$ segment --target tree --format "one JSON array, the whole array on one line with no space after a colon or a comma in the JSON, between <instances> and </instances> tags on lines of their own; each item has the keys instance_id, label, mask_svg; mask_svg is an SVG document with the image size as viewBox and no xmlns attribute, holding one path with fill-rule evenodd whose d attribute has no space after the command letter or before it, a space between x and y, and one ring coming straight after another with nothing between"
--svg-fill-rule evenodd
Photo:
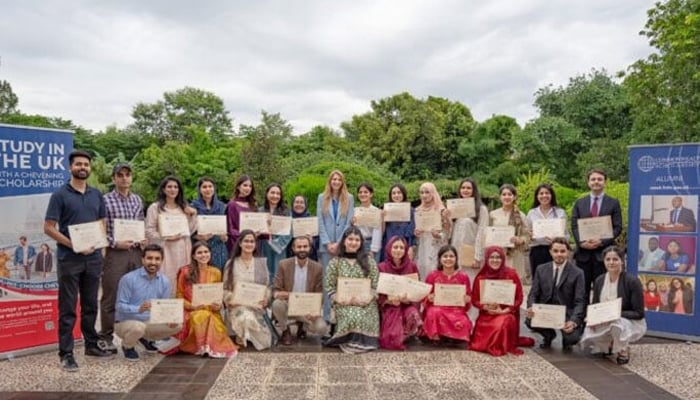
<instances>
[{"instance_id":1,"label":"tree","mask_svg":"<svg viewBox=\"0 0 700 400\"><path fill-rule=\"evenodd\" d=\"M290 140L293 129L289 123L281 117L279 113L270 114L263 110L261 114L261 123L256 126L241 125L238 132L244 139L241 154L241 162L242 172L250 176L258 187L263 187L272 182L283 183L287 177L287 171L283 170L280 153L283 145Z\"/></svg>"},{"instance_id":2,"label":"tree","mask_svg":"<svg viewBox=\"0 0 700 400\"><path fill-rule=\"evenodd\" d=\"M496 183L513 182L512 177L515 172L511 159L513 155L511 144L514 138L521 129L514 118L502 115L495 115L480 123L476 127L466 138L462 139L457 151L463 162L469 168L464 175L469 175L481 182L483 181Z\"/></svg>"},{"instance_id":3,"label":"tree","mask_svg":"<svg viewBox=\"0 0 700 400\"><path fill-rule=\"evenodd\" d=\"M18 101L18 97L13 91L11 86L9 82L3 79L0 83L0 116L1 116L18 112L17 107Z\"/></svg>"}]
</instances>

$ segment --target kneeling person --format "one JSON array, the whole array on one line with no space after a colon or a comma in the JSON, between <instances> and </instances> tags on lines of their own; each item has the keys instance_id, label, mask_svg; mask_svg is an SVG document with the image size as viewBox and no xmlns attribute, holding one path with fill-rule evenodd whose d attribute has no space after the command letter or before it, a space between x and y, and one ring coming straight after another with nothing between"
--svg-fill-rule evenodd
<instances>
[{"instance_id":1,"label":"kneeling person","mask_svg":"<svg viewBox=\"0 0 700 400\"><path fill-rule=\"evenodd\" d=\"M142 259L143 267L130 272L123 276L119 282L116 301L115 326L115 332L122 340L122 349L126 359L132 361L139 361L139 356L134 347L137 342L141 343L149 353L158 351L152 341L167 338L182 330L182 324L149 324L151 304L151 299L163 299L171 297L171 285L169 279L159 271L163 260L164 251L160 245L152 244L145 247Z\"/></svg>"},{"instance_id":2,"label":"kneeling person","mask_svg":"<svg viewBox=\"0 0 700 400\"><path fill-rule=\"evenodd\" d=\"M322 293L322 284L323 272L320 264L308 258L311 247L311 241L309 237L302 236L294 239L292 246L295 257L288 258L280 261L273 285L274 299L272 306L272 313L283 331L281 341L285 345L289 345L293 342L289 328L288 307L289 292L296 292ZM306 316L290 322L298 324L297 337L304 338L307 330L311 334L323 336L328 333L329 327L321 316Z\"/></svg>"}]
</instances>

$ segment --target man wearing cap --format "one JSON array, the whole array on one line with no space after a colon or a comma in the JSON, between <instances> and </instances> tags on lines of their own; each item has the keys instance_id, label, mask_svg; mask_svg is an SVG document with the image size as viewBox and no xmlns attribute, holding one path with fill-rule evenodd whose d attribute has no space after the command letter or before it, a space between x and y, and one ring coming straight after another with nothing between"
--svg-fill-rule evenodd
<instances>
[{"instance_id":1,"label":"man wearing cap","mask_svg":"<svg viewBox=\"0 0 700 400\"><path fill-rule=\"evenodd\" d=\"M100 304L101 319L101 328L99 345L102 349L115 354L117 350L113 343L115 312L115 307L118 285L122 276L141 265L142 247L145 243L132 240L124 240L117 242L114 238L114 219L137 220L144 221L143 203L141 197L130 191L133 179L131 166L126 163L117 163L114 167L112 173L112 181L114 185L114 190L104 195L104 199L106 210L106 232L109 243L106 253L102 275L102 296Z\"/></svg>"},{"instance_id":2,"label":"man wearing cap","mask_svg":"<svg viewBox=\"0 0 700 400\"><path fill-rule=\"evenodd\" d=\"M87 185L87 180L91 171L91 155L84 151L76 150L69 154L70 181L64 185L51 195L45 216L44 233L57 242L57 266L59 318L58 323L59 355L63 370L75 373L79 368L73 355L74 345L73 331L76 320L76 305L79 296L81 311L81 330L84 341L86 356L104 357L113 355L99 348L97 343L99 339L95 326L98 308L97 298L102 267L102 253L94 247L79 253L74 252L68 227L72 225L99 221L103 223L106 214L103 196L98 190Z\"/></svg>"}]
</instances>

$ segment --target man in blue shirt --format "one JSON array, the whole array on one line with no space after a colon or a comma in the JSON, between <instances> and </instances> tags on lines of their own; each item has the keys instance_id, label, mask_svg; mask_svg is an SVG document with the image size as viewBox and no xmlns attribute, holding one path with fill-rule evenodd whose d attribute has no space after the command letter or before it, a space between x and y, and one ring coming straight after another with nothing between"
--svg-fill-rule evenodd
<instances>
[{"instance_id":1,"label":"man in blue shirt","mask_svg":"<svg viewBox=\"0 0 700 400\"><path fill-rule=\"evenodd\" d=\"M152 341L169 337L182 329L182 324L149 324L151 304L151 300L170 298L171 286L169 279L159 272L163 260L164 252L161 246L152 243L144 248L144 254L142 258L143 267L127 273L120 279L117 292L114 333L122 339L122 348L125 358L130 361L139 361L139 355L135 348L135 343L140 342L148 352L154 352L158 350Z\"/></svg>"}]
</instances>

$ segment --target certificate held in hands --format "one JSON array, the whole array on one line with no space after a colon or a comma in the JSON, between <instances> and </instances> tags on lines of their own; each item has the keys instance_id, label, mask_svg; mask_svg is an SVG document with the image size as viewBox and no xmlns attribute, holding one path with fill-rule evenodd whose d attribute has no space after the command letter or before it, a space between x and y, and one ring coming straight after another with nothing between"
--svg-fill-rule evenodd
<instances>
[{"instance_id":1,"label":"certificate held in hands","mask_svg":"<svg viewBox=\"0 0 700 400\"><path fill-rule=\"evenodd\" d=\"M590 326L612 321L619 319L621 315L622 298L618 298L611 301L592 304L588 305L587 310L586 323Z\"/></svg>"},{"instance_id":2,"label":"certificate held in hands","mask_svg":"<svg viewBox=\"0 0 700 400\"><path fill-rule=\"evenodd\" d=\"M533 327L553 329L562 329L566 321L566 307L563 305L541 304L532 304L532 310L534 315L531 321L531 326Z\"/></svg>"},{"instance_id":3,"label":"certificate held in hands","mask_svg":"<svg viewBox=\"0 0 700 400\"><path fill-rule=\"evenodd\" d=\"M420 301L429 294L432 287L431 285L417 280L417 276L399 275L384 273L380 273L377 286L377 292L388 296L399 297L406 295L408 300L414 302Z\"/></svg>"},{"instance_id":4,"label":"certificate held in hands","mask_svg":"<svg viewBox=\"0 0 700 400\"><path fill-rule=\"evenodd\" d=\"M480 282L480 289L481 303L488 304L500 304L513 306L515 302L516 284L510 280L497 280L485 279Z\"/></svg>"},{"instance_id":5,"label":"certificate held in hands","mask_svg":"<svg viewBox=\"0 0 700 400\"><path fill-rule=\"evenodd\" d=\"M356 219L355 225L370 228L381 229L382 219L381 210L376 208L364 207L356 207L354 210L354 215Z\"/></svg>"},{"instance_id":6,"label":"certificate held in hands","mask_svg":"<svg viewBox=\"0 0 700 400\"><path fill-rule=\"evenodd\" d=\"M268 221L270 218L270 214L265 212L241 212L239 216L240 220L239 226L241 231L246 230L251 230L257 233L269 233Z\"/></svg>"},{"instance_id":7,"label":"certificate held in hands","mask_svg":"<svg viewBox=\"0 0 700 400\"><path fill-rule=\"evenodd\" d=\"M129 241L138 242L145 241L145 224L143 220L114 219L113 224L113 237L116 242L122 242Z\"/></svg>"},{"instance_id":8,"label":"certificate held in hands","mask_svg":"<svg viewBox=\"0 0 700 400\"><path fill-rule=\"evenodd\" d=\"M582 241L590 240L609 239L613 239L613 229L610 215L579 219L577 221L579 233L579 240Z\"/></svg>"},{"instance_id":9,"label":"certificate held in hands","mask_svg":"<svg viewBox=\"0 0 700 400\"><path fill-rule=\"evenodd\" d=\"M182 324L184 321L183 309L184 310L184 299L151 299L151 305L149 323L154 324Z\"/></svg>"},{"instance_id":10,"label":"certificate held in hands","mask_svg":"<svg viewBox=\"0 0 700 400\"><path fill-rule=\"evenodd\" d=\"M309 315L314 316L320 316L322 308L322 293L289 292L288 309L288 316L305 316Z\"/></svg>"},{"instance_id":11,"label":"certificate held in hands","mask_svg":"<svg viewBox=\"0 0 700 400\"><path fill-rule=\"evenodd\" d=\"M267 291L267 286L250 282L239 282L241 281L235 283L234 289L233 304L259 308L266 297Z\"/></svg>"},{"instance_id":12,"label":"certificate held in hands","mask_svg":"<svg viewBox=\"0 0 700 400\"><path fill-rule=\"evenodd\" d=\"M272 215L270 221L270 233L274 235L281 235L286 236L290 235L292 228L292 218L288 216L284 216Z\"/></svg>"},{"instance_id":13,"label":"certificate held in hands","mask_svg":"<svg viewBox=\"0 0 700 400\"><path fill-rule=\"evenodd\" d=\"M196 284L192 285L192 306L196 307L203 305L220 304L223 299L223 283L219 282L220 283Z\"/></svg>"},{"instance_id":14,"label":"certificate held in hands","mask_svg":"<svg viewBox=\"0 0 700 400\"><path fill-rule=\"evenodd\" d=\"M541 219L533 221L533 237L538 239L547 237L552 238L565 236L565 220L562 218L557 218L553 219Z\"/></svg>"},{"instance_id":15,"label":"certificate held in hands","mask_svg":"<svg viewBox=\"0 0 700 400\"><path fill-rule=\"evenodd\" d=\"M104 224L100 220L92 222L68 226L69 233L72 246L74 252L79 253L88 250L92 248L97 249L103 248L108 246Z\"/></svg>"},{"instance_id":16,"label":"certificate held in hands","mask_svg":"<svg viewBox=\"0 0 700 400\"><path fill-rule=\"evenodd\" d=\"M318 217L305 217L303 218L296 218L292 219L292 233L294 237L306 236L313 237L318 236Z\"/></svg>"},{"instance_id":17,"label":"certificate held in hands","mask_svg":"<svg viewBox=\"0 0 700 400\"><path fill-rule=\"evenodd\" d=\"M441 215L440 211L436 210L416 210L414 216L415 214L415 223L416 229L421 230L425 232L430 232L434 230L442 230L442 222Z\"/></svg>"},{"instance_id":18,"label":"certificate held in hands","mask_svg":"<svg viewBox=\"0 0 700 400\"><path fill-rule=\"evenodd\" d=\"M475 247L471 245L467 244L461 244L458 249L458 259L460 267L468 267L472 266L475 262Z\"/></svg>"},{"instance_id":19,"label":"certificate held in hands","mask_svg":"<svg viewBox=\"0 0 700 400\"><path fill-rule=\"evenodd\" d=\"M392 202L384 203L383 208L385 215L384 220L387 222L410 222L410 212L411 208L409 202L402 202L396 203Z\"/></svg>"},{"instance_id":20,"label":"certificate held in hands","mask_svg":"<svg viewBox=\"0 0 700 400\"><path fill-rule=\"evenodd\" d=\"M353 298L357 301L369 301L371 298L371 280L367 278L344 278L338 278L336 296L336 302L343 303L349 303Z\"/></svg>"},{"instance_id":21,"label":"certificate held in hands","mask_svg":"<svg viewBox=\"0 0 700 400\"><path fill-rule=\"evenodd\" d=\"M497 246L507 248L514 246L510 239L515 236L515 226L491 226L484 228L484 247L493 246Z\"/></svg>"},{"instance_id":22,"label":"certificate held in hands","mask_svg":"<svg viewBox=\"0 0 700 400\"><path fill-rule=\"evenodd\" d=\"M433 303L437 306L455 306L462 307L466 305L464 296L466 295L466 285L454 284L442 284L436 283L434 286L434 296Z\"/></svg>"},{"instance_id":23,"label":"certificate held in hands","mask_svg":"<svg viewBox=\"0 0 700 400\"><path fill-rule=\"evenodd\" d=\"M188 219L185 215L171 215L162 213L158 215L158 229L161 237L189 236L190 234Z\"/></svg>"},{"instance_id":24,"label":"certificate held in hands","mask_svg":"<svg viewBox=\"0 0 700 400\"><path fill-rule=\"evenodd\" d=\"M227 234L227 224L225 215L197 215L197 222L198 226L197 231L200 235L206 235L210 234L215 235L222 235Z\"/></svg>"},{"instance_id":25,"label":"certificate held in hands","mask_svg":"<svg viewBox=\"0 0 700 400\"><path fill-rule=\"evenodd\" d=\"M446 202L446 207L450 212L450 218L471 218L475 216L475 201L473 197L468 198L448 199Z\"/></svg>"}]
</instances>

